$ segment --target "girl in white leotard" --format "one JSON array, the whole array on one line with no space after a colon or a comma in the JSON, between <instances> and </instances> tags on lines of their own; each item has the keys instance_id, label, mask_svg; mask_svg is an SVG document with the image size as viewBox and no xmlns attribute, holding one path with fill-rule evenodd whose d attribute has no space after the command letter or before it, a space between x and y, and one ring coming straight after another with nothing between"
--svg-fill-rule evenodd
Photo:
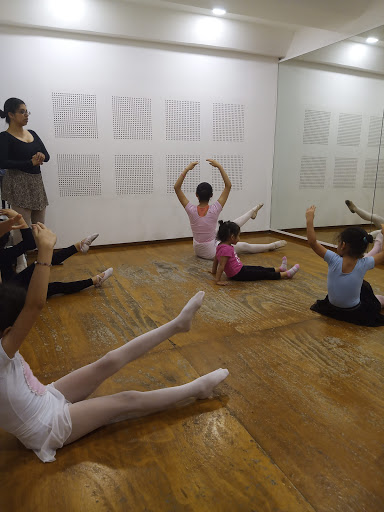
<instances>
[{"instance_id":1,"label":"girl in white leotard","mask_svg":"<svg viewBox=\"0 0 384 512\"><path fill-rule=\"evenodd\" d=\"M42 224L38 223L33 229L38 251L36 264L27 294L21 287L11 287L6 284L0 284L0 427L15 436L44 462L54 461L57 449L76 440L101 426L132 417L139 417L163 410L194 398L201 399L207 398L218 384L228 376L228 369L219 369L184 385L145 392L127 390L113 395L87 399L99 386L102 382L127 364L177 333L186 332L190 329L192 320L203 300L204 292L200 291L192 297L177 317L166 324L145 334L109 352L102 358L61 378L55 382L46 386L34 376L31 369L18 351L40 313L46 300L52 255L56 236Z\"/></svg>"},{"instance_id":2,"label":"girl in white leotard","mask_svg":"<svg viewBox=\"0 0 384 512\"><path fill-rule=\"evenodd\" d=\"M204 182L199 184L196 191L196 195L199 201L199 206L191 204L182 191L181 188L187 173L193 169L199 162L193 162L186 167L179 177L174 186L177 197L187 213L189 218L193 235L193 245L196 256L206 259L213 260L215 256L217 242L216 237L218 218L228 198L231 187L231 183L228 176L221 165L213 159L207 159L210 165L218 169L224 182L224 189L216 202L209 206L209 202L213 194L212 186L208 183ZM236 253L258 253L270 251L286 245L287 241L282 240L268 244L251 244L244 242L239 242L235 247ZM250 219L255 219L258 211L264 204L260 204L233 221L241 227Z\"/></svg>"}]
</instances>

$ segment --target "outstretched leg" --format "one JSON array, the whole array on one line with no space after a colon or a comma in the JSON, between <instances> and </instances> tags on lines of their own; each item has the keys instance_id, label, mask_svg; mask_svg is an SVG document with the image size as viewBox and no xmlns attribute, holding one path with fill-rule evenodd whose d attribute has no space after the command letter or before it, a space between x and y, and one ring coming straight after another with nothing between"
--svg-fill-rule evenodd
<instances>
[{"instance_id":1,"label":"outstretched leg","mask_svg":"<svg viewBox=\"0 0 384 512\"><path fill-rule=\"evenodd\" d=\"M352 213L356 213L364 220L366 220L373 223L376 227L381 228L381 226L384 222L384 218L376 214L373 214L362 209L355 205L352 201L348 200L345 201L345 202L347 206Z\"/></svg>"},{"instance_id":2,"label":"outstretched leg","mask_svg":"<svg viewBox=\"0 0 384 512\"><path fill-rule=\"evenodd\" d=\"M255 219L259 210L263 207L263 203L261 203L241 216L237 218L232 222L234 222L240 227L242 227L247 221L251 219Z\"/></svg>"},{"instance_id":3,"label":"outstretched leg","mask_svg":"<svg viewBox=\"0 0 384 512\"><path fill-rule=\"evenodd\" d=\"M115 373L128 363L138 358L148 351L175 334L182 332L186 332L190 329L192 320L194 315L201 305L204 297L204 292L200 291L193 297L189 301L178 316L175 319L164 325L140 336L120 347L109 352L99 360L75 371L65 376L54 383L55 387L71 402L77 402L83 400L93 393L102 382Z\"/></svg>"},{"instance_id":4,"label":"outstretched leg","mask_svg":"<svg viewBox=\"0 0 384 512\"><path fill-rule=\"evenodd\" d=\"M100 427L115 421L120 421L134 417L139 417L161 411L177 405L189 399L204 399L209 397L215 387L228 376L229 372L225 369L218 369L191 382L180 386L146 392L127 391L112 395L79 402L68 406L72 422L72 432L64 444L69 444L92 431Z\"/></svg>"},{"instance_id":5,"label":"outstretched leg","mask_svg":"<svg viewBox=\"0 0 384 512\"><path fill-rule=\"evenodd\" d=\"M54 253L52 259L52 265L58 265L70 257L78 252L82 252L84 254L88 253L89 248L92 242L100 235L96 233L88 236L86 238L80 241L69 247L60 250Z\"/></svg>"},{"instance_id":6,"label":"outstretched leg","mask_svg":"<svg viewBox=\"0 0 384 512\"><path fill-rule=\"evenodd\" d=\"M288 244L284 239L279 241L267 244L250 244L246 242L238 242L234 247L234 249L237 254L246 253L259 253L272 251Z\"/></svg>"}]
</instances>

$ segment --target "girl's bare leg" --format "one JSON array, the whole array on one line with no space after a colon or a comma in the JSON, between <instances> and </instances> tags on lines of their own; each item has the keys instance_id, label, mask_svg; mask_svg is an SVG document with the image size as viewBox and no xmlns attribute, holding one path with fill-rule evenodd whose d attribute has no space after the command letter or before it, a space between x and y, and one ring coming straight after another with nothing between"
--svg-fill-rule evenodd
<instances>
[{"instance_id":1,"label":"girl's bare leg","mask_svg":"<svg viewBox=\"0 0 384 512\"><path fill-rule=\"evenodd\" d=\"M204 292L200 291L193 297L189 301L178 316L175 319L164 325L140 336L120 347L107 353L107 354L97 361L79 369L65 376L54 383L55 388L59 390L70 402L74 403L83 400L93 393L101 383L119 370L128 363L139 357L162 342L176 334L182 332L186 332L190 330L193 317L201 305L204 297Z\"/></svg>"},{"instance_id":2,"label":"girl's bare leg","mask_svg":"<svg viewBox=\"0 0 384 512\"><path fill-rule=\"evenodd\" d=\"M68 406L72 422L72 431L65 444L71 443L92 431L100 427L113 422L118 418L119 421L134 417L139 417L167 409L191 398L203 399L208 397L216 386L228 376L228 369L218 369L187 384L175 387L146 392L127 391L112 395L79 402Z\"/></svg>"}]
</instances>

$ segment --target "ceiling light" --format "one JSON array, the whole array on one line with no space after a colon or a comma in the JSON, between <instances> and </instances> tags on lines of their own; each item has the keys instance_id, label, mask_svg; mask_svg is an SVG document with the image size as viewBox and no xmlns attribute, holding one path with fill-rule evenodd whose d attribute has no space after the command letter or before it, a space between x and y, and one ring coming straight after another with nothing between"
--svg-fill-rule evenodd
<instances>
[{"instance_id":1,"label":"ceiling light","mask_svg":"<svg viewBox=\"0 0 384 512\"><path fill-rule=\"evenodd\" d=\"M378 42L378 39L374 37L368 37L366 40L366 42L372 44Z\"/></svg>"},{"instance_id":2,"label":"ceiling light","mask_svg":"<svg viewBox=\"0 0 384 512\"><path fill-rule=\"evenodd\" d=\"M224 15L225 13L226 15L226 10L221 8L215 8L213 9L212 10L213 14L220 16Z\"/></svg>"}]
</instances>

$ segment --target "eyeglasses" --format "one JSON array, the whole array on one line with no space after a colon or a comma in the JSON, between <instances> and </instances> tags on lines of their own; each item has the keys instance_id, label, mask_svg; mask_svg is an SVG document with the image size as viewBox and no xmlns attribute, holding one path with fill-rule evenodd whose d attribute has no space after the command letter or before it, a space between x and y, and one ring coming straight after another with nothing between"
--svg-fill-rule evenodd
<instances>
[{"instance_id":1,"label":"eyeglasses","mask_svg":"<svg viewBox=\"0 0 384 512\"><path fill-rule=\"evenodd\" d=\"M18 113L22 115L27 116L31 115L31 112L26 110L22 110L24 109L18 111L15 113Z\"/></svg>"}]
</instances>

